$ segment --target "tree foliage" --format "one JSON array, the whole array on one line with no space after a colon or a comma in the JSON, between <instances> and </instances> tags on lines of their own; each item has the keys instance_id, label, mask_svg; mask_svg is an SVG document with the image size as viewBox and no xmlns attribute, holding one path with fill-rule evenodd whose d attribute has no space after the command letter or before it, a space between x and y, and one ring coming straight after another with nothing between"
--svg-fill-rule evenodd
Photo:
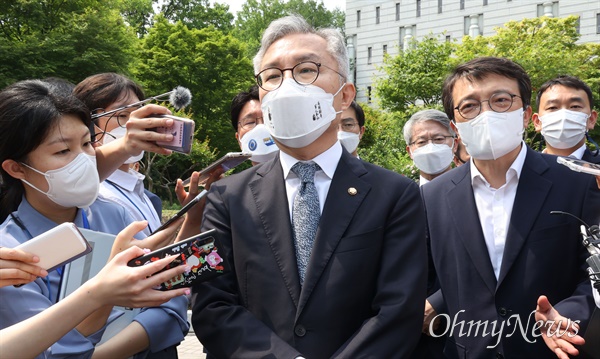
<instances>
[{"instance_id":1,"label":"tree foliage","mask_svg":"<svg viewBox=\"0 0 600 359\"><path fill-rule=\"evenodd\" d=\"M174 23L180 21L189 28L202 29L211 26L225 33L227 33L233 29L233 24L234 16L229 11L229 5L218 3L211 5L210 0L169 0L164 2L160 8L160 13L167 19Z\"/></svg>"}]
</instances>

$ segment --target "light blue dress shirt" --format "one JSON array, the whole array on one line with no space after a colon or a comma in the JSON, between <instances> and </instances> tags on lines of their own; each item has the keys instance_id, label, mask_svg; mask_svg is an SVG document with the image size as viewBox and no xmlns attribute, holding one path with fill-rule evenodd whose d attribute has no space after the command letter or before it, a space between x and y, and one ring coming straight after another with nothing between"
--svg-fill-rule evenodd
<instances>
[{"instance_id":1,"label":"light blue dress shirt","mask_svg":"<svg viewBox=\"0 0 600 359\"><path fill-rule=\"evenodd\" d=\"M24 320L42 311L55 303L58 295L60 280L59 271L53 271L45 278L38 278L33 282L17 288L10 286L0 288L0 330ZM182 341L189 330L187 319L187 299L182 295L158 307L145 308L134 318L147 332L150 343L149 350L153 352L165 349ZM21 203L13 215L19 219L25 230L10 216L0 226L0 247L14 247L58 225L34 209L24 197ZM90 207L84 210L91 230L113 234L117 234L131 222L131 218L123 208L98 198ZM99 342L106 327L86 338L75 329L72 330L37 358L91 358L95 345ZM84 227L82 209L79 209L74 222L78 227ZM107 324L115 320L121 313L114 310L109 317ZM135 358L144 358L149 351L137 354Z\"/></svg>"}]
</instances>

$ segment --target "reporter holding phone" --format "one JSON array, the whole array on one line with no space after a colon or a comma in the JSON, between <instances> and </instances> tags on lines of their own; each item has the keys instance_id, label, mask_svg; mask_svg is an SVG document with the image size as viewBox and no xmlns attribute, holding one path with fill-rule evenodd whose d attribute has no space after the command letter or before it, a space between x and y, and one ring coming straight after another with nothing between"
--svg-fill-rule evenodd
<instances>
[{"instance_id":1,"label":"reporter holding phone","mask_svg":"<svg viewBox=\"0 0 600 359\"><path fill-rule=\"evenodd\" d=\"M47 84L37 79L12 84L0 92L0 173L3 182L0 203L0 247L14 247L64 222L74 222L77 226L115 235L133 221L123 208L98 198L99 178L89 129L90 117L88 109L73 96L61 96L51 93ZM160 307L144 308L118 337L129 338L128 346L119 348L121 356L145 357L148 350L155 352L180 342L189 328L185 308L188 299L177 297ZM57 303L61 273L60 269L19 288L11 286L0 288L3 304L0 308L0 329L8 327L35 315ZM92 356L107 324L117 318L109 306L96 311L44 353L44 357L73 356L85 358ZM166 232L138 243L162 245L174 231ZM133 226L137 233L145 225L139 223ZM143 234L134 235L141 239ZM137 242L132 240L127 246Z\"/></svg>"}]
</instances>

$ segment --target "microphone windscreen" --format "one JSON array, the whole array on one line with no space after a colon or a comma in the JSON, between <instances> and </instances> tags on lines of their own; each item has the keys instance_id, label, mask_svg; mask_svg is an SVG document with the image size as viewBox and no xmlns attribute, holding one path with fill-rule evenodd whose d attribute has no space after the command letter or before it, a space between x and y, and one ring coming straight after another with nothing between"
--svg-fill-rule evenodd
<instances>
[{"instance_id":1,"label":"microphone windscreen","mask_svg":"<svg viewBox=\"0 0 600 359\"><path fill-rule=\"evenodd\" d=\"M189 105L191 101L192 96L190 90L181 86L177 86L172 92L170 96L169 100L171 104L175 109L179 110Z\"/></svg>"}]
</instances>

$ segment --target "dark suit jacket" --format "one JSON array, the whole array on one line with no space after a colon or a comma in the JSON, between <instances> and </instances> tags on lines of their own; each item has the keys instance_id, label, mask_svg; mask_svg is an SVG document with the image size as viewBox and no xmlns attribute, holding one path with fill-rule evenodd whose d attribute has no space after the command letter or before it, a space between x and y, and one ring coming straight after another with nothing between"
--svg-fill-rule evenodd
<instances>
[{"instance_id":1,"label":"dark suit jacket","mask_svg":"<svg viewBox=\"0 0 600 359\"><path fill-rule=\"evenodd\" d=\"M155 194L151 192L146 189L144 189L145 194L147 195L158 215L159 218L162 219L162 200Z\"/></svg>"},{"instance_id":2,"label":"dark suit jacket","mask_svg":"<svg viewBox=\"0 0 600 359\"><path fill-rule=\"evenodd\" d=\"M585 261L588 255L581 242L579 222L565 215L551 215L550 211L557 210L566 211L591 223L598 223L600 214L600 197L593 177L572 171L556 162L556 156L540 154L528 148L518 187L510 220L499 279L495 277L479 220L471 183L470 166L466 165L451 171L421 189L426 209L428 237L435 268L442 290L428 298L435 308L446 308L451 320L456 316L458 323L446 345L446 355L451 358L496 358L498 352L507 358L550 358L554 356L546 347L542 338L531 336L534 319L532 313L536 308L539 295L546 295L558 311L565 317L581 321L582 334L594 307ZM476 336L476 325L469 326L468 321L488 321L487 336L481 335L486 329L481 326ZM517 314L528 333L527 339L536 343L526 343L517 322ZM498 341L498 337L490 334L491 330L499 331L502 324L504 332L498 345L491 349ZM460 320L465 322L461 334ZM495 320L496 328L490 328ZM464 336L470 327L472 332Z\"/></svg>"},{"instance_id":3,"label":"dark suit jacket","mask_svg":"<svg viewBox=\"0 0 600 359\"><path fill-rule=\"evenodd\" d=\"M194 298L192 322L196 334L210 355L220 358L295 358L298 354L310 358L406 358L417 343L422 323L426 286L426 252L424 215L417 185L405 177L357 159L343 151L328 193L303 287L299 281L283 172L278 158L216 182L211 186L204 215L203 230L216 229L233 267L232 272L193 288ZM348 188L356 188L356 195L351 195Z\"/></svg>"},{"instance_id":4,"label":"dark suit jacket","mask_svg":"<svg viewBox=\"0 0 600 359\"><path fill-rule=\"evenodd\" d=\"M597 151L592 152L589 148L586 148L586 149L582 157L582 160L593 163L600 163L600 153Z\"/></svg>"}]
</instances>

